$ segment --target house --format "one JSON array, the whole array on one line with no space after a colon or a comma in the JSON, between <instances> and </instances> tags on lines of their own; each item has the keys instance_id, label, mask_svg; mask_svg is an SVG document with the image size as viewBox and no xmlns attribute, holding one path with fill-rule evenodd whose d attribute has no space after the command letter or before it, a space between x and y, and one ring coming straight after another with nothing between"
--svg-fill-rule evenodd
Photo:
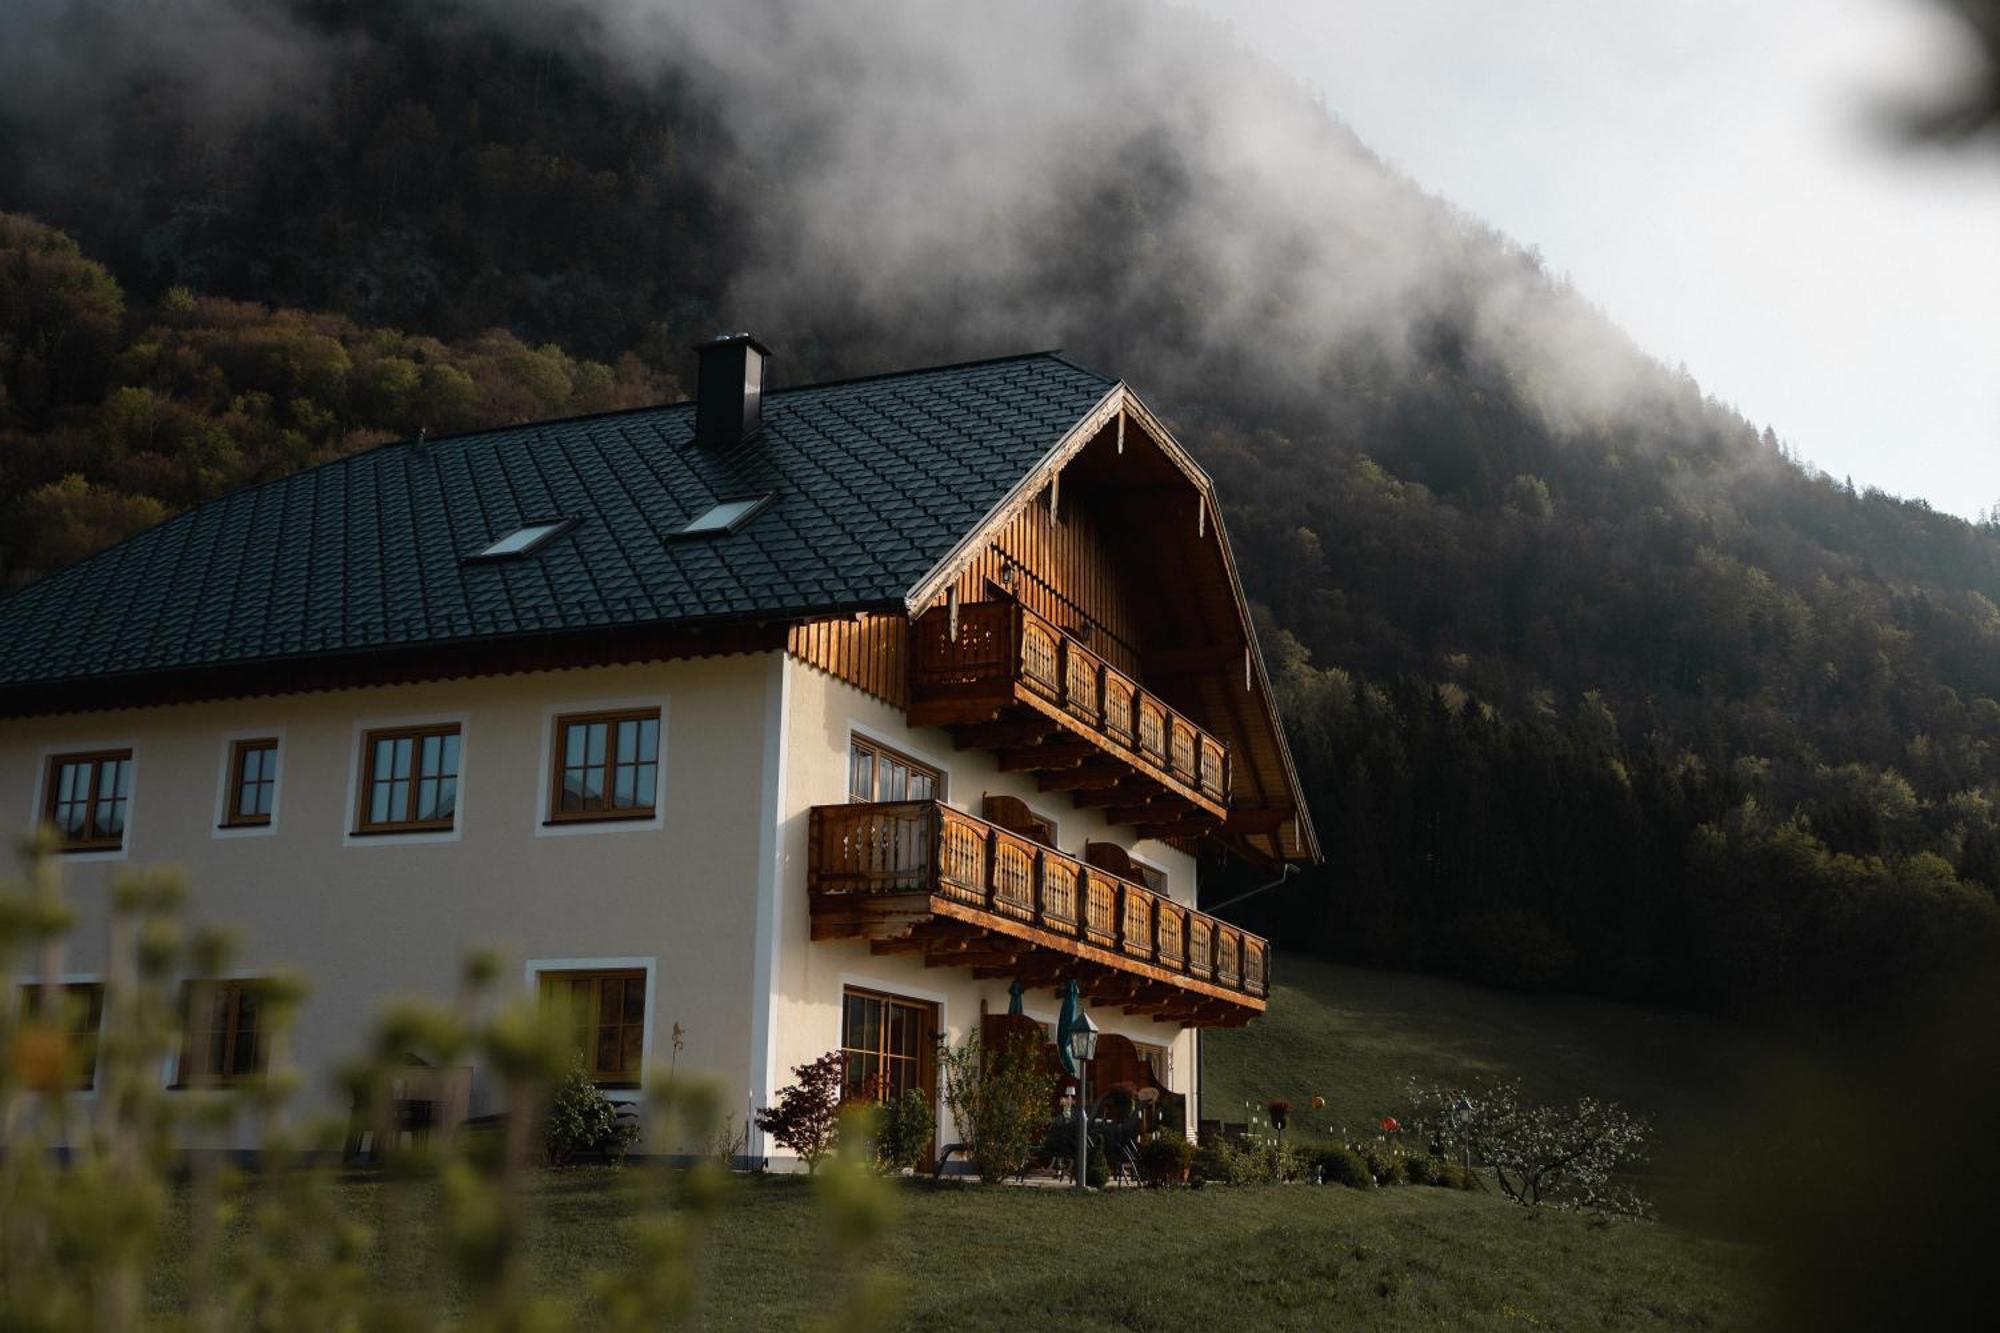
<instances>
[{"instance_id":1,"label":"house","mask_svg":"<svg viewBox=\"0 0 2000 1333\"><path fill-rule=\"evenodd\" d=\"M744 1108L770 1104L792 1067L839 1047L854 1080L936 1091L932 1046L1004 1011L1018 982L1029 1019L1054 1020L1058 988L1075 978L1127 1070L1189 1100L1200 1087L1200 1030L1246 1022L1266 1008L1271 962L1266 941L1195 909L1198 856L1234 856L1273 867L1318 856L1208 478L1127 387L1049 353L765 392L766 349L739 335L700 347L695 402L392 444L231 495L173 519L0 602L0 811L11 826L53 825L81 926L67 962L82 1025L101 995L107 890L122 868L168 862L188 868L195 916L239 932L245 970L190 990L207 998L161 1078L175 1089L260 1078L272 1058L258 1026L259 977L285 966L312 983L284 1056L319 1090L388 995L452 993L463 953L487 944L514 950L521 985L581 1002L580 1051L612 1096L669 1063L715 1077ZM495 1091L473 1070L472 1110L491 1108Z\"/></svg>"}]
</instances>

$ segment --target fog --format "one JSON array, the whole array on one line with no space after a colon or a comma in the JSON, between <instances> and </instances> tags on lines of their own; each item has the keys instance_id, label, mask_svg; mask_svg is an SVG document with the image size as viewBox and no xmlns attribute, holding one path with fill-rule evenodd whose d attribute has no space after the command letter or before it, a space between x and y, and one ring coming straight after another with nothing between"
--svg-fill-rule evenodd
<instances>
[{"instance_id":1,"label":"fog","mask_svg":"<svg viewBox=\"0 0 2000 1333\"><path fill-rule=\"evenodd\" d=\"M1224 26L1184 8L1136 0L1023 0L1003 6L951 0L851 0L837 5L765 0L463 0L435 8L438 24L501 24L540 39L585 44L623 79L691 79L721 106L731 150L712 166L752 256L733 278L725 317L775 340L832 329L863 345L848 357L879 365L1065 345L1160 394L1184 376L1228 374L1296 388L1336 390L1353 362L1419 373L1441 326L1469 336L1560 424L1598 422L1627 409L1636 385L1658 383L1657 370L1583 300L1549 283L1533 259L1378 161L1299 83L1241 45ZM73 133L102 111L107 90L139 69L172 79L218 125L282 108L308 112L324 97L321 40L257 0L18 0L0 15L0 96L9 114ZM1106 339L1110 326L1164 331L1138 347Z\"/></svg>"}]
</instances>

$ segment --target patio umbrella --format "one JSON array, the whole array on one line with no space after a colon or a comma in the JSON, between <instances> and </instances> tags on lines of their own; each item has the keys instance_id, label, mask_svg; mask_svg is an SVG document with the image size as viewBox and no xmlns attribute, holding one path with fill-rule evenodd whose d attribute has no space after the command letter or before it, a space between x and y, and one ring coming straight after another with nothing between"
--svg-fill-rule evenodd
<instances>
[{"instance_id":1,"label":"patio umbrella","mask_svg":"<svg viewBox=\"0 0 2000 1333\"><path fill-rule=\"evenodd\" d=\"M1017 978L1011 985L1009 990L1010 1000L1007 1012L1009 1016L1018 1016L1024 1014L1023 1003L1024 989L1021 982Z\"/></svg>"},{"instance_id":2,"label":"patio umbrella","mask_svg":"<svg viewBox=\"0 0 2000 1333\"><path fill-rule=\"evenodd\" d=\"M1079 1071L1071 1051L1071 1032L1081 1023L1082 1011L1078 982L1073 978L1067 983L1056 1027L1055 1042L1063 1067L1072 1078L1078 1076Z\"/></svg>"}]
</instances>

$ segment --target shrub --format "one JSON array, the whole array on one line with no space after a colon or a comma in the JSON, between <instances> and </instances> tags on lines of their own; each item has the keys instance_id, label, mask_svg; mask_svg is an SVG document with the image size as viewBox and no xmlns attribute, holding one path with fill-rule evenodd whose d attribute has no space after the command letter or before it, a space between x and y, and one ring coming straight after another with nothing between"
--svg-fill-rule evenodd
<instances>
[{"instance_id":1,"label":"shrub","mask_svg":"<svg viewBox=\"0 0 2000 1333\"><path fill-rule=\"evenodd\" d=\"M1148 1186L1178 1185L1186 1179L1191 1169L1195 1154L1194 1148L1181 1134L1161 1131L1139 1147L1137 1167L1141 1181Z\"/></svg>"},{"instance_id":2,"label":"shrub","mask_svg":"<svg viewBox=\"0 0 2000 1333\"><path fill-rule=\"evenodd\" d=\"M1323 1183L1334 1184L1357 1189L1367 1189L1374 1185L1374 1178L1366 1160L1351 1148L1337 1147L1323 1150L1316 1155L1315 1163L1320 1170Z\"/></svg>"},{"instance_id":3,"label":"shrub","mask_svg":"<svg viewBox=\"0 0 2000 1333\"><path fill-rule=\"evenodd\" d=\"M835 1148L839 1130L839 1117L845 1084L845 1057L834 1050L816 1060L792 1069L798 1082L780 1090L776 1107L760 1109L755 1117L758 1128L798 1155L812 1175L825 1157Z\"/></svg>"},{"instance_id":4,"label":"shrub","mask_svg":"<svg viewBox=\"0 0 2000 1333\"><path fill-rule=\"evenodd\" d=\"M1303 1175L1305 1163L1303 1158L1274 1144L1232 1141L1217 1138L1206 1144L1195 1153L1192 1171L1206 1182L1234 1184L1264 1184L1298 1180Z\"/></svg>"},{"instance_id":5,"label":"shrub","mask_svg":"<svg viewBox=\"0 0 2000 1333\"><path fill-rule=\"evenodd\" d=\"M935 1116L930 1100L915 1088L909 1088L897 1097L886 1100L879 1106L876 1117L875 1152L878 1169L891 1172L912 1169L919 1165L931 1140L935 1126Z\"/></svg>"},{"instance_id":6,"label":"shrub","mask_svg":"<svg viewBox=\"0 0 2000 1333\"><path fill-rule=\"evenodd\" d=\"M545 1158L552 1167L568 1166L580 1154L600 1152L614 1158L621 1157L637 1134L637 1125L620 1119L620 1108L604 1098L579 1055L560 1079L551 1087L543 1128Z\"/></svg>"},{"instance_id":7,"label":"shrub","mask_svg":"<svg viewBox=\"0 0 2000 1333\"><path fill-rule=\"evenodd\" d=\"M1100 1138L1094 1137L1090 1141L1087 1158L1087 1185L1094 1189L1101 1189L1108 1185L1111 1177L1109 1161Z\"/></svg>"},{"instance_id":8,"label":"shrub","mask_svg":"<svg viewBox=\"0 0 2000 1333\"><path fill-rule=\"evenodd\" d=\"M1228 1184L1241 1183L1239 1179L1240 1171L1236 1159L1237 1155L1227 1141L1218 1139L1202 1145L1195 1152L1191 1167L1191 1178L1207 1183Z\"/></svg>"},{"instance_id":9,"label":"shrub","mask_svg":"<svg viewBox=\"0 0 2000 1333\"><path fill-rule=\"evenodd\" d=\"M1435 1175L1430 1183L1439 1187L1470 1191L1482 1189L1478 1174L1457 1163L1435 1159Z\"/></svg>"},{"instance_id":10,"label":"shrub","mask_svg":"<svg viewBox=\"0 0 2000 1333\"><path fill-rule=\"evenodd\" d=\"M1375 1183L1379 1185L1401 1184L1404 1180L1403 1158L1384 1142L1359 1145L1358 1151Z\"/></svg>"},{"instance_id":11,"label":"shrub","mask_svg":"<svg viewBox=\"0 0 2000 1333\"><path fill-rule=\"evenodd\" d=\"M1055 1077L1046 1069L1038 1043L1018 1035L999 1050L985 1051L976 1031L955 1048L940 1041L939 1060L947 1105L962 1136L972 1145L972 1161L982 1181L993 1184L1021 1173L1048 1130L1048 1111L1055 1089Z\"/></svg>"}]
</instances>

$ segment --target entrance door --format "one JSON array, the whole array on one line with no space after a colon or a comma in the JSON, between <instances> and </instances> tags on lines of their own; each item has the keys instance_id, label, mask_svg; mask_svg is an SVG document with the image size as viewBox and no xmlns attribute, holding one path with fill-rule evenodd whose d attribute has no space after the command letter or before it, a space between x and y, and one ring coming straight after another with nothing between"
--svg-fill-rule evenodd
<instances>
[{"instance_id":1,"label":"entrance door","mask_svg":"<svg viewBox=\"0 0 2000 1333\"><path fill-rule=\"evenodd\" d=\"M846 1060L846 1096L865 1096L886 1102L900 1097L906 1090L917 1089L935 1111L937 1101L935 1035L937 1030L936 1005L850 987L844 993L841 1048ZM935 1151L935 1133L924 1157L927 1168Z\"/></svg>"}]
</instances>

